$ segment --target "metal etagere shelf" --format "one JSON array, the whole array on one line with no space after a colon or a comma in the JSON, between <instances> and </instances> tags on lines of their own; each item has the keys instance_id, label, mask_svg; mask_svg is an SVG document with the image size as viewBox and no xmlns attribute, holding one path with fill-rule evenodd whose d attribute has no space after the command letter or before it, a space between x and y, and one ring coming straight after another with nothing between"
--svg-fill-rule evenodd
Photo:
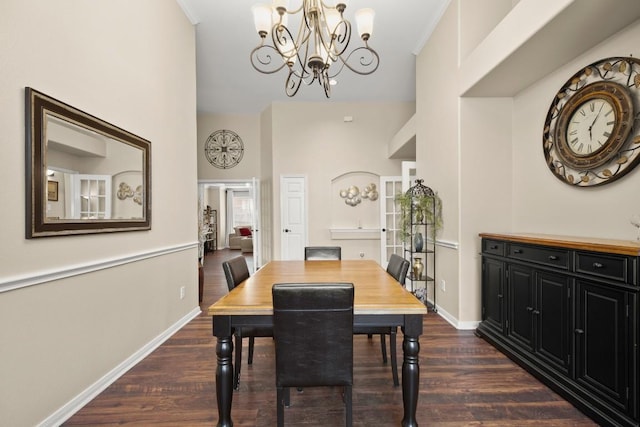
<instances>
[{"instance_id":1,"label":"metal etagere shelf","mask_svg":"<svg viewBox=\"0 0 640 427\"><path fill-rule=\"evenodd\" d=\"M432 189L422 184L423 179L417 179L414 186L410 187L405 194L409 202L403 206L403 215L406 221L405 226L408 234L405 239L404 248L404 257L409 260L411 266L406 281L406 287L429 308L436 312L435 262L436 250L435 240L437 197Z\"/></svg>"}]
</instances>

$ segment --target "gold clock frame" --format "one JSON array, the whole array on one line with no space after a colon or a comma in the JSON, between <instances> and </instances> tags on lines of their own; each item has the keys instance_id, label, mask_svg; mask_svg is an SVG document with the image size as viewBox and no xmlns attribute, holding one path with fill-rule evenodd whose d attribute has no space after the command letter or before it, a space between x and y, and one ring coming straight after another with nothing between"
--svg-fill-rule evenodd
<instances>
[{"instance_id":1,"label":"gold clock frame","mask_svg":"<svg viewBox=\"0 0 640 427\"><path fill-rule=\"evenodd\" d=\"M572 76L558 91L548 111L543 132L543 149L547 166L556 177L567 184L580 187L589 187L607 184L620 178L632 170L640 161L639 109L640 99L640 61L632 57L613 57L603 59L585 67ZM610 136L601 148L583 156L572 151L567 140L567 127L575 112L587 102L595 99L602 99L611 104L616 116L615 124Z\"/></svg>"}]
</instances>

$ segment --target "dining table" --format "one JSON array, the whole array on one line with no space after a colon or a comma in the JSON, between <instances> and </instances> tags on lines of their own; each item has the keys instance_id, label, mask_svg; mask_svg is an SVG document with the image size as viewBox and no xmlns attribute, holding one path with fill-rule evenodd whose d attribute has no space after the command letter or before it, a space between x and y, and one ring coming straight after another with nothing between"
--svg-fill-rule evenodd
<instances>
[{"instance_id":1,"label":"dining table","mask_svg":"<svg viewBox=\"0 0 640 427\"><path fill-rule=\"evenodd\" d=\"M419 385L419 338L423 330L423 317L427 312L427 307L417 298L400 284L375 260L277 260L269 262L223 297L208 308L208 314L212 316L213 334L217 339L216 348L217 363L216 372L216 391L219 427L232 427L231 409L233 396L233 347L232 336L235 328L273 325L272 286L278 283L352 283L354 287L354 326L379 326L400 327L403 333L402 391L404 415L400 425L404 427L414 427L418 425L416 419Z\"/></svg>"}]
</instances>

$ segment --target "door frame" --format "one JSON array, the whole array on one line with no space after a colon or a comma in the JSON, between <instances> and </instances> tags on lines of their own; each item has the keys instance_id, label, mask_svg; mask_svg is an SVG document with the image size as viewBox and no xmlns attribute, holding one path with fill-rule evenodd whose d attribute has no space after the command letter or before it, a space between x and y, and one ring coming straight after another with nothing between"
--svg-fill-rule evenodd
<instances>
[{"instance_id":1,"label":"door frame","mask_svg":"<svg viewBox=\"0 0 640 427\"><path fill-rule=\"evenodd\" d=\"M259 226L261 223L260 217L261 209L259 196L260 192L260 179L253 177L246 179L198 179L198 200L202 200L205 185L212 184L230 186L237 186L242 184L247 185L254 200L254 209L252 223ZM261 244L258 244L261 240L260 236L254 236L253 253L253 271L256 271L261 265L262 254L261 253ZM219 235L223 237L225 242L230 231L225 229L225 233L224 234L219 231ZM218 223L219 227L222 222L220 220L221 214L219 211L218 216ZM254 235L260 233L260 228L254 230ZM256 184L259 188L253 188ZM225 214L225 223L226 221L226 212Z\"/></svg>"}]
</instances>

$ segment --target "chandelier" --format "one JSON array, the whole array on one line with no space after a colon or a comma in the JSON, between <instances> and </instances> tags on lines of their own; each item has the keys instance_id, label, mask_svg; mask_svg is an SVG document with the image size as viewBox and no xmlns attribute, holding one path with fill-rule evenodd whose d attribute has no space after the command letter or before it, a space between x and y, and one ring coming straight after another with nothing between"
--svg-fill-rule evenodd
<instances>
[{"instance_id":1,"label":"chandelier","mask_svg":"<svg viewBox=\"0 0 640 427\"><path fill-rule=\"evenodd\" d=\"M358 10L355 14L359 35L365 45L347 52L351 37L351 24L343 15L346 5L346 0L338 0L334 7L321 0L304 0L301 6L294 10L289 10L289 0L273 0L273 5L257 4L252 7L256 29L261 39L260 44L252 50L250 57L253 67L258 71L265 74L275 73L287 66L288 74L285 84L285 92L290 97L296 95L302 83L310 85L317 81L322 87L327 98L330 98L330 86L335 83L335 78L345 67L358 74L365 75L372 74L379 66L379 55L367 45L372 32L375 11L368 8ZM288 20L296 16L299 20L297 36L292 32ZM269 34L272 40L272 45L265 43Z\"/></svg>"}]
</instances>

